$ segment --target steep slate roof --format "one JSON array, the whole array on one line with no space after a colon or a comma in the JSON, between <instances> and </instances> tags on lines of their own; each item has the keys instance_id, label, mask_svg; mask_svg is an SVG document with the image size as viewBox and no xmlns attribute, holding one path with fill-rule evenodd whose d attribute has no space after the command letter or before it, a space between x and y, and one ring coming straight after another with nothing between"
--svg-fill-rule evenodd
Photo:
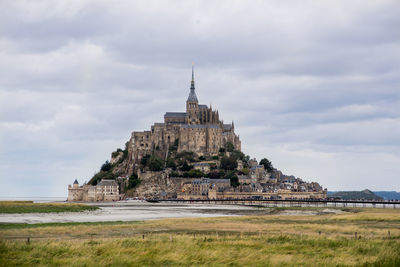
<instances>
[{"instance_id":1,"label":"steep slate roof","mask_svg":"<svg viewBox=\"0 0 400 267\"><path fill-rule=\"evenodd\" d=\"M73 184L79 184L76 178Z\"/></svg>"},{"instance_id":2,"label":"steep slate roof","mask_svg":"<svg viewBox=\"0 0 400 267\"><path fill-rule=\"evenodd\" d=\"M194 70L192 65L192 79L191 84L190 93L188 97L187 101L194 102L198 102L198 101L195 91L194 74Z\"/></svg>"},{"instance_id":3,"label":"steep slate roof","mask_svg":"<svg viewBox=\"0 0 400 267\"><path fill-rule=\"evenodd\" d=\"M232 125L230 124L224 124L223 127L224 130L231 130L232 129Z\"/></svg>"},{"instance_id":4,"label":"steep slate roof","mask_svg":"<svg viewBox=\"0 0 400 267\"><path fill-rule=\"evenodd\" d=\"M207 109L208 107L209 106L202 104L200 104L198 105L200 109Z\"/></svg>"},{"instance_id":5,"label":"steep slate roof","mask_svg":"<svg viewBox=\"0 0 400 267\"><path fill-rule=\"evenodd\" d=\"M195 91L194 86L192 89L191 87L190 93L188 97L187 101L195 102L199 102L198 101Z\"/></svg>"},{"instance_id":6,"label":"steep slate roof","mask_svg":"<svg viewBox=\"0 0 400 267\"><path fill-rule=\"evenodd\" d=\"M178 118L186 117L186 112L166 112L164 116L165 117L180 117Z\"/></svg>"}]
</instances>

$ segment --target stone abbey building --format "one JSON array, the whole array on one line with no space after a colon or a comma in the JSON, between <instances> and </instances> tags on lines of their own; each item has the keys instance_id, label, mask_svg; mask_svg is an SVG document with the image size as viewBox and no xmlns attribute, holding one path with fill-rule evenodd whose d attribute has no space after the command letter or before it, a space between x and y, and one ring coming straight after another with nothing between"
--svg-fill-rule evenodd
<instances>
[{"instance_id":1,"label":"stone abbey building","mask_svg":"<svg viewBox=\"0 0 400 267\"><path fill-rule=\"evenodd\" d=\"M164 116L164 123L155 123L151 127L151 131L133 132L128 149L133 162L137 163L144 155L153 153L151 151L159 151L159 156L163 158L167 156L169 148L173 145L178 145L177 152L189 151L193 152L198 156L210 156L217 155L220 148L225 146L228 142L232 143L236 150L241 150L241 143L239 137L234 131L234 123L226 124L219 118L219 112L206 105L199 104L195 90L194 73L192 67L192 77L190 91L186 103L186 112L166 112Z\"/></svg>"}]
</instances>

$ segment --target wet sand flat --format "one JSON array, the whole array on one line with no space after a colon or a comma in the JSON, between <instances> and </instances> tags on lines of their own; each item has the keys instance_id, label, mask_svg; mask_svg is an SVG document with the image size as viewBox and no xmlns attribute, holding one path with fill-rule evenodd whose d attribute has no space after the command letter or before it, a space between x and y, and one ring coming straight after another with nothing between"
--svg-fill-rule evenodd
<instances>
[{"instance_id":1,"label":"wet sand flat","mask_svg":"<svg viewBox=\"0 0 400 267\"><path fill-rule=\"evenodd\" d=\"M233 216L258 215L302 215L306 216L333 213L337 214L344 212L338 209L300 210L276 210L273 208L261 208L250 206L233 205L203 204L161 203L152 203L137 201L120 201L122 202L102 203L86 203L101 208L95 211L73 212L47 213L30 213L8 214L0 214L0 223L26 223L30 224L43 223L87 222L125 221L139 221L156 219L177 218L187 218Z\"/></svg>"},{"instance_id":2,"label":"wet sand flat","mask_svg":"<svg viewBox=\"0 0 400 267\"><path fill-rule=\"evenodd\" d=\"M257 213L259 209L251 207L224 205L180 204L173 204L138 202L115 202L111 203L90 203L101 208L95 211L79 212L45 213L5 214L0 214L0 223L26 223L30 224L41 223L83 222L119 221L130 221L156 219L171 218L206 217L228 216L237 215L248 215L252 213Z\"/></svg>"}]
</instances>

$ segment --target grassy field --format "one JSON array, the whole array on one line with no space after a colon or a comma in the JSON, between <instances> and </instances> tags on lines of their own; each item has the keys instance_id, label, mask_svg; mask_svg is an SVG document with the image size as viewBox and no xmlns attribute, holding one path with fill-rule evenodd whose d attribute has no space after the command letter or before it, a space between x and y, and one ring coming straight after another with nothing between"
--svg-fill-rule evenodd
<instances>
[{"instance_id":1,"label":"grassy field","mask_svg":"<svg viewBox=\"0 0 400 267\"><path fill-rule=\"evenodd\" d=\"M192 265L213 266L400 266L400 209L348 209L348 213L337 215L297 216L278 216L272 215L260 216L172 219L130 222L79 223L28 225L0 225L0 266L26 265L111 266L184 266Z\"/></svg>"},{"instance_id":2,"label":"grassy field","mask_svg":"<svg viewBox=\"0 0 400 267\"><path fill-rule=\"evenodd\" d=\"M39 213L62 212L78 212L98 209L98 207L81 204L73 203L33 203L33 201L0 201L0 214L25 213Z\"/></svg>"}]
</instances>

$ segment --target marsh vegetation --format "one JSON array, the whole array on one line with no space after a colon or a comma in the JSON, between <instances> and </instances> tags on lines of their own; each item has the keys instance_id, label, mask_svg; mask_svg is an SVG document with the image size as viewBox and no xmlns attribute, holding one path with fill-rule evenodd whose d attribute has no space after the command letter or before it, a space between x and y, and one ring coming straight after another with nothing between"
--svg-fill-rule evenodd
<instances>
[{"instance_id":1,"label":"marsh vegetation","mask_svg":"<svg viewBox=\"0 0 400 267\"><path fill-rule=\"evenodd\" d=\"M98 209L98 207L75 203L35 203L32 201L0 201L0 214L26 213L41 213L64 212L73 212L92 211Z\"/></svg>"},{"instance_id":2,"label":"marsh vegetation","mask_svg":"<svg viewBox=\"0 0 400 267\"><path fill-rule=\"evenodd\" d=\"M22 265L41 265L96 266L100 265L119 266L172 266L176 265L235 266L299 266L400 266L400 209L359 209L354 212L349 208L347 213L312 216L276 216L272 215L205 218L172 219L132 222L76 223L29 225L0 225L1 242L0 247L0 266Z\"/></svg>"}]
</instances>

